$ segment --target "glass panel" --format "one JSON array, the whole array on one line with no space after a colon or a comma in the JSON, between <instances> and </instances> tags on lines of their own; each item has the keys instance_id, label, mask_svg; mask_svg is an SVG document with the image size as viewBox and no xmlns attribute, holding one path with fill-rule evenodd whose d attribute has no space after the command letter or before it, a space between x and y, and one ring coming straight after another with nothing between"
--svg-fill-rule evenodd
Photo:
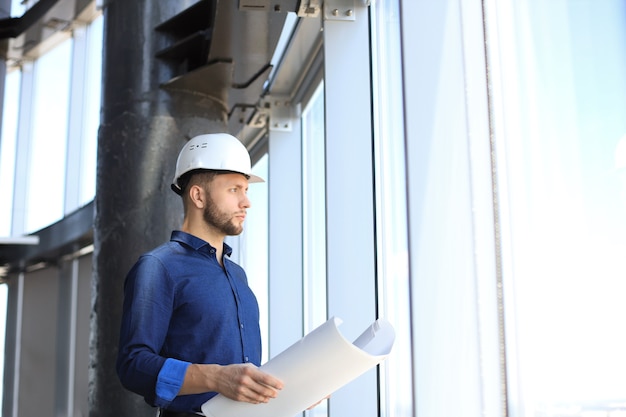
<instances>
[{"instance_id":1,"label":"glass panel","mask_svg":"<svg viewBox=\"0 0 626 417\"><path fill-rule=\"evenodd\" d=\"M542 1L515 2L510 0L497 3L497 21L490 22L490 26L497 29L498 50L491 51L500 65L500 89L494 92L502 101L502 116L496 111L496 124L502 127L497 146L503 151L499 160L499 190L507 193L502 195L504 230L505 279L510 405L513 416L622 416L626 407L626 334L622 329L626 313L624 272L626 268L626 96L626 3L620 0L592 1Z\"/></svg>"},{"instance_id":2,"label":"glass panel","mask_svg":"<svg viewBox=\"0 0 626 417\"><path fill-rule=\"evenodd\" d=\"M323 89L323 83L321 83L302 112L303 168L303 282L304 298L303 302L304 324L304 333L306 334L327 320L326 279L326 230L325 170L324 98ZM328 415L328 405L326 400L304 414L310 417L322 417Z\"/></svg>"},{"instance_id":3,"label":"glass panel","mask_svg":"<svg viewBox=\"0 0 626 417\"><path fill-rule=\"evenodd\" d=\"M374 93L375 139L377 238L378 291L379 316L387 319L396 329L396 339L392 353L382 366L380 389L381 401L381 416L412 416L412 389L409 293L409 280L406 199L404 130L402 91L402 83L398 1L375 2L372 36L375 45L372 49L374 76Z\"/></svg>"},{"instance_id":4,"label":"glass panel","mask_svg":"<svg viewBox=\"0 0 626 417\"><path fill-rule=\"evenodd\" d=\"M5 91L2 120L2 135L0 141L0 195L2 195L2 204L0 204L0 236L11 236L13 197L15 173L16 144L18 120L19 94L21 75L20 70L14 70L9 73L5 80Z\"/></svg>"},{"instance_id":5,"label":"glass panel","mask_svg":"<svg viewBox=\"0 0 626 417\"><path fill-rule=\"evenodd\" d=\"M3 375L3 378L0 378L0 393L4 393L3 387L4 377L4 352L6 332L6 325L8 302L8 286L5 284L0 284L0 347L2 347L2 354L0 354L0 375ZM3 399L4 395L0 395L0 410L2 410L3 404Z\"/></svg>"},{"instance_id":6,"label":"glass panel","mask_svg":"<svg viewBox=\"0 0 626 417\"><path fill-rule=\"evenodd\" d=\"M327 320L326 303L326 265L325 200L324 139L324 105L323 84L320 84L302 114L303 148L303 208L304 230L303 236L304 266L304 312L305 334Z\"/></svg>"},{"instance_id":7,"label":"glass panel","mask_svg":"<svg viewBox=\"0 0 626 417\"><path fill-rule=\"evenodd\" d=\"M268 304L269 299L268 284L268 261L269 257L268 246L269 233L268 228L268 182L249 184L248 195L251 202L251 206L247 213L243 236L242 265L246 271L250 286L255 294L258 301L260 312L260 322L263 354L262 363L268 361L268 333L269 329L268 318L269 309ZM252 172L264 179L268 178L268 157L266 153L253 167Z\"/></svg>"},{"instance_id":8,"label":"glass panel","mask_svg":"<svg viewBox=\"0 0 626 417\"><path fill-rule=\"evenodd\" d=\"M71 49L71 40L68 40L41 57L35 64L34 106L32 116L32 139L28 180L25 228L27 232L32 232L48 225L62 218L63 214L65 174L69 95L69 85Z\"/></svg>"},{"instance_id":9,"label":"glass panel","mask_svg":"<svg viewBox=\"0 0 626 417\"><path fill-rule=\"evenodd\" d=\"M96 185L96 171L97 139L100 119L101 82L103 23L103 19L102 15L89 25L88 34L87 61L86 70L87 70L84 97L85 108L83 126L83 136L81 166L80 204L84 205L94 198Z\"/></svg>"},{"instance_id":10,"label":"glass panel","mask_svg":"<svg viewBox=\"0 0 626 417\"><path fill-rule=\"evenodd\" d=\"M29 2L28 1L20 0L11 0L11 11L10 15L13 17L19 17L23 15Z\"/></svg>"}]
</instances>

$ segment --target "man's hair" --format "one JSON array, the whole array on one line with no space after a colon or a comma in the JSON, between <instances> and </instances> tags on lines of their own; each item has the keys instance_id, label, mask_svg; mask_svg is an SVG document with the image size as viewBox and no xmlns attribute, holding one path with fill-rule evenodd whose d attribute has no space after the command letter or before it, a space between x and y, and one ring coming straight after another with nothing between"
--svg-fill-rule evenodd
<instances>
[{"instance_id":1,"label":"man's hair","mask_svg":"<svg viewBox=\"0 0 626 417\"><path fill-rule=\"evenodd\" d=\"M194 185L198 185L204 188L218 175L222 172L219 171L211 170L198 169L187 172L178 179L178 184L181 190L181 197L183 201L183 206L186 211L187 207L189 197L187 192L189 188Z\"/></svg>"},{"instance_id":2,"label":"man's hair","mask_svg":"<svg viewBox=\"0 0 626 417\"><path fill-rule=\"evenodd\" d=\"M180 188L184 193L190 184L191 185L209 182L216 176L221 172L213 170L197 169L188 172L182 175L178 180L178 184Z\"/></svg>"}]
</instances>

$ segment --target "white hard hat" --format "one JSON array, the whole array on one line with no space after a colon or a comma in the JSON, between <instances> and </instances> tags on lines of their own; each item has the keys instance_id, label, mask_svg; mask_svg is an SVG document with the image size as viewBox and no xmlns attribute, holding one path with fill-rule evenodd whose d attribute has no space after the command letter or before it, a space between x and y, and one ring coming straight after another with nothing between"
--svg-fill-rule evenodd
<instances>
[{"instance_id":1,"label":"white hard hat","mask_svg":"<svg viewBox=\"0 0 626 417\"><path fill-rule=\"evenodd\" d=\"M261 178L251 173L251 165L249 153L243 144L235 137L225 133L217 133L215 134L205 134L197 136L188 141L183 147L180 152L177 160L176 169L172 185L172 189L179 195L182 191L178 183L181 176L188 172L198 169L235 172L245 175L251 183L265 181Z\"/></svg>"}]
</instances>

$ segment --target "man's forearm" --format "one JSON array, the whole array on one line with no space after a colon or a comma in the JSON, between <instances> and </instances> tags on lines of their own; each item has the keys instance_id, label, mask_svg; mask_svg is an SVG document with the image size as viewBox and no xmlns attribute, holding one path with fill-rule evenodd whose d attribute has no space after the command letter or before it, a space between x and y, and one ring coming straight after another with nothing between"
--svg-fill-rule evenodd
<instances>
[{"instance_id":1,"label":"man's forearm","mask_svg":"<svg viewBox=\"0 0 626 417\"><path fill-rule=\"evenodd\" d=\"M217 392L233 400L254 403L265 403L278 395L278 391L283 387L282 381L262 371L254 365L248 364L237 364L224 366L213 364L191 364L187 369L182 386L178 395L184 395L208 392Z\"/></svg>"}]
</instances>

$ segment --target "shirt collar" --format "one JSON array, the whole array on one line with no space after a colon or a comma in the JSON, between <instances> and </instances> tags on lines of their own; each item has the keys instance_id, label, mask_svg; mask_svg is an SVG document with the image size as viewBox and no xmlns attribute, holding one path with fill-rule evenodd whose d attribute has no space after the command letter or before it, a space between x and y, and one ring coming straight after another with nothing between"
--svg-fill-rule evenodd
<instances>
[{"instance_id":1,"label":"shirt collar","mask_svg":"<svg viewBox=\"0 0 626 417\"><path fill-rule=\"evenodd\" d=\"M213 248L209 243L193 235L179 230L174 230L171 235L171 241L176 241L184 244L192 248L197 251L201 249L206 246ZM228 244L224 243L223 246L223 251L225 255L230 257L232 252L232 248Z\"/></svg>"}]
</instances>

